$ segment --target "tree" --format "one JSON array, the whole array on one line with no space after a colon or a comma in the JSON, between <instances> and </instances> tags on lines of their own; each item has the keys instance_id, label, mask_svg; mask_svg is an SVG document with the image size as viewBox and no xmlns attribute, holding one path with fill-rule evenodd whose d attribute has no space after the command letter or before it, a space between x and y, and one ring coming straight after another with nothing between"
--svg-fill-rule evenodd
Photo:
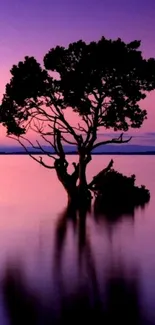
<instances>
[{"instance_id":1,"label":"tree","mask_svg":"<svg viewBox=\"0 0 155 325\"><path fill-rule=\"evenodd\" d=\"M130 128L140 128L147 115L147 111L140 108L140 101L146 97L147 92L155 89L155 59L144 59L140 50L140 41L126 43L119 39L112 41L103 37L98 41L87 44L81 40L71 44L66 48L58 46L50 50L44 57L44 68L39 64L34 57L25 57L24 61L13 66L11 70L12 77L6 88L0 109L0 121L7 129L8 136L14 136L30 155L36 161L45 167L51 169L55 169L58 177L68 194L69 201L79 198L90 198L89 185L86 178L86 168L91 159L92 151L103 144L129 142L131 138L124 138L124 133ZM74 171L70 174L68 170L68 163L63 144L71 144L76 146L79 158L77 163L73 163ZM103 128L121 132L121 135L107 141L98 141L98 132ZM39 148L41 152L53 160L52 164L45 162L45 156L41 157L30 154L25 141L35 149ZM80 122L75 126L71 125L66 116L66 112L69 108L77 115ZM37 133L36 144L32 143L28 136L30 129ZM42 145L46 142L56 154L53 154ZM39 135L43 141L37 140Z\"/></svg>"}]
</instances>

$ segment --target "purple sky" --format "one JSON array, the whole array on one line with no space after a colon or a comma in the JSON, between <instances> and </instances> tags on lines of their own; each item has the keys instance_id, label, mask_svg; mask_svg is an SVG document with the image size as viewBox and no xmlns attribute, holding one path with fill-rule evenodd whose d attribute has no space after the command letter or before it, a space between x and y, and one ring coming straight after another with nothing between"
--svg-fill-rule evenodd
<instances>
[{"instance_id":1,"label":"purple sky","mask_svg":"<svg viewBox=\"0 0 155 325\"><path fill-rule=\"evenodd\" d=\"M134 39L138 39L142 40L142 48L143 52L146 57L152 56L155 57L155 0L143 0L139 1L131 0L90 0L92 1L80 0L76 1L72 0L0 0L0 69L1 73L0 84L0 97L2 97L5 85L10 76L9 71L12 65L23 59L24 55L33 55L41 62L44 55L50 48L56 45L66 45L70 42L80 39L87 41L98 39L103 35L108 38L116 38L120 37L126 41L130 41ZM151 94L149 97L142 105L148 109L148 121L144 125L141 131L155 131L155 95ZM3 131L1 128L0 144L4 138Z\"/></svg>"}]
</instances>

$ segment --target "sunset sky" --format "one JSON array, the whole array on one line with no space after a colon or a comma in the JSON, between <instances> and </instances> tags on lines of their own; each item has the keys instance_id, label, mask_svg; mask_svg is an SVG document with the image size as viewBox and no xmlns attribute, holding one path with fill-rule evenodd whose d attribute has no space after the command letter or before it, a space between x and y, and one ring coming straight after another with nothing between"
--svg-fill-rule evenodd
<instances>
[{"instance_id":1,"label":"sunset sky","mask_svg":"<svg viewBox=\"0 0 155 325\"><path fill-rule=\"evenodd\" d=\"M68 43L81 39L88 41L99 39L102 35L108 38L116 38L121 37L123 40L128 42L135 39L142 40L142 49L145 57L155 57L155 0L143 0L139 1L131 0L77 0L79 1L71 0L0 0L0 70L1 74L0 81L0 99L4 93L5 85L9 80L10 76L9 71L12 65L23 59L25 55L35 56L41 64L44 54L52 47L58 45L68 45ZM148 111L148 119L144 124L140 132L155 132L155 94L151 94L142 104ZM12 143L5 138L4 128L0 127L0 144L8 144Z\"/></svg>"}]
</instances>

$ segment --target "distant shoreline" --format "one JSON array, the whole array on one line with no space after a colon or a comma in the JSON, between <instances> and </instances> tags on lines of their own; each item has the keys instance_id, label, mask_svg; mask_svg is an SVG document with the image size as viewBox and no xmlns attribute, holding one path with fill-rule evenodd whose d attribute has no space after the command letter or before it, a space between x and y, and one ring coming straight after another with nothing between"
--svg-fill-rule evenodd
<instances>
[{"instance_id":1,"label":"distant shoreline","mask_svg":"<svg viewBox=\"0 0 155 325\"><path fill-rule=\"evenodd\" d=\"M99 155L97 156L106 155L155 155L155 152L147 151L145 152L106 152L96 153L92 153L92 155ZM26 152L0 152L0 155L30 155ZM34 152L30 152L31 155L45 155L47 154L56 155L55 153L47 152L46 154L44 153L39 152L39 153ZM69 155L77 155L77 152L67 152L64 154Z\"/></svg>"}]
</instances>

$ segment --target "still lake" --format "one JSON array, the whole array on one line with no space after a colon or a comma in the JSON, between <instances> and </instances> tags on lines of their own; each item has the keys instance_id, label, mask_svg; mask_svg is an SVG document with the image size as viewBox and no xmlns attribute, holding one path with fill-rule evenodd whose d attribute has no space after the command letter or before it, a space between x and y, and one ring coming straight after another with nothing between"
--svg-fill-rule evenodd
<instances>
[{"instance_id":1,"label":"still lake","mask_svg":"<svg viewBox=\"0 0 155 325\"><path fill-rule=\"evenodd\" d=\"M138 208L132 216L122 216L116 220L110 221L103 215L95 216L92 209L82 223L74 216L68 216L65 210L66 204L66 195L53 170L48 170L36 163L27 156L0 156L0 325L37 324L45 325L54 324L77 324L81 323L112 324L155 324L155 156L94 156L92 161L88 167L88 180L107 165L112 157L114 161L114 168L128 175L136 173L137 185L145 184L151 192L151 199L148 205L143 209ZM69 156L70 163L77 160L76 156Z\"/></svg>"}]
</instances>

